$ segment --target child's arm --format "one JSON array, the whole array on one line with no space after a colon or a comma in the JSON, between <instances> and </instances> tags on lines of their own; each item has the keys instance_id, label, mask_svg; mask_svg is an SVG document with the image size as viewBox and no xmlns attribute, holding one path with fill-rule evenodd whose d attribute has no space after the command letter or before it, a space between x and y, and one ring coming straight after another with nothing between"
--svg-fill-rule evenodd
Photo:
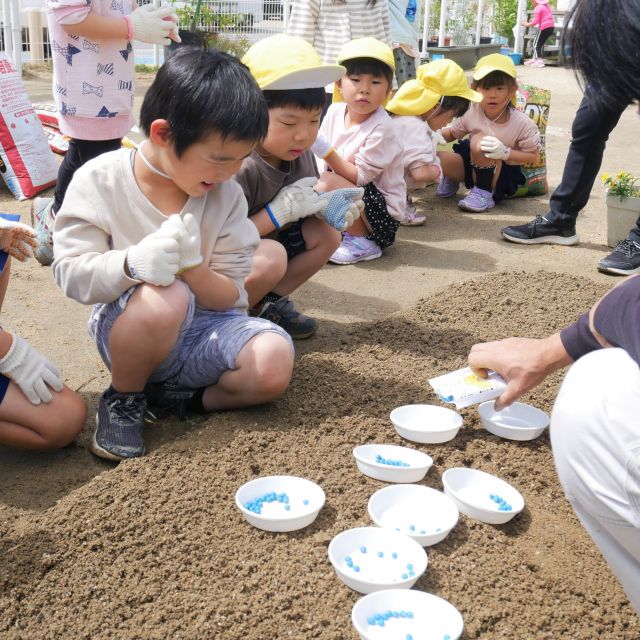
<instances>
[{"instance_id":1,"label":"child's arm","mask_svg":"<svg viewBox=\"0 0 640 640\"><path fill-rule=\"evenodd\" d=\"M292 5L286 31L287 35L299 36L303 38L313 46L316 33L316 25L320 9L320 0L296 0Z\"/></svg>"},{"instance_id":2,"label":"child's arm","mask_svg":"<svg viewBox=\"0 0 640 640\"><path fill-rule=\"evenodd\" d=\"M341 158L333 149L328 156L324 158L325 163L330 169L350 182L357 185L358 177L358 170L356 165Z\"/></svg>"}]
</instances>

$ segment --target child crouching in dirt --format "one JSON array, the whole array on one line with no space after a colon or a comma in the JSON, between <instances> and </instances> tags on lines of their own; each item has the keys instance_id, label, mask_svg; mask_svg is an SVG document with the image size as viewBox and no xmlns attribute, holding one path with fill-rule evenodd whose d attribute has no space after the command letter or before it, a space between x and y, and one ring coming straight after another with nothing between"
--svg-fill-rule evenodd
<instances>
[{"instance_id":1,"label":"child crouching in dirt","mask_svg":"<svg viewBox=\"0 0 640 640\"><path fill-rule=\"evenodd\" d=\"M413 226L424 224L426 218L417 212L411 201L410 191L438 182L443 175L434 140L435 132L447 125L456 117L461 117L468 110L470 101L481 102L483 96L470 88L463 69L453 61L442 59L418 67L416 79L409 80L403 84L386 106L387 111L392 114L393 129L397 138L403 146L404 175L407 188L407 203L404 218L400 221L400 225Z\"/></svg>"},{"instance_id":2,"label":"child crouching in dirt","mask_svg":"<svg viewBox=\"0 0 640 640\"><path fill-rule=\"evenodd\" d=\"M0 444L19 449L51 449L65 446L71 442L81 430L86 417L86 406L79 396L63 384L58 369L20 336L0 328ZM34 231L26 225L0 217L0 308L4 300L10 276L10 256L22 261L30 257L37 244Z\"/></svg>"},{"instance_id":3,"label":"child crouching in dirt","mask_svg":"<svg viewBox=\"0 0 640 640\"><path fill-rule=\"evenodd\" d=\"M66 295L93 307L88 330L112 376L112 383L100 398L92 447L94 454L114 461L144 455L143 417L147 404L179 411L203 412L265 403L283 394L290 381L293 364L293 344L283 329L264 319L247 317L247 295L242 282L251 269L252 255L260 240L255 227L247 218L247 206L240 186L229 180L267 131L268 115L263 95L246 68L236 59L221 52L186 47L175 52L160 69L141 107L140 125L147 139L135 150L123 149L102 155L77 170L55 222L53 276Z\"/></svg>"}]
</instances>

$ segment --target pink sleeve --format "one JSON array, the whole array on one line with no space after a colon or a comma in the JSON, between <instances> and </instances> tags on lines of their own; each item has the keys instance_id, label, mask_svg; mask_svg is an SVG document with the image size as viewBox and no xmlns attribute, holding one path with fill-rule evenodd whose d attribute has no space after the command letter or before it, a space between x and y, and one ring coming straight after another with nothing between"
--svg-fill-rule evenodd
<instances>
[{"instance_id":1,"label":"pink sleeve","mask_svg":"<svg viewBox=\"0 0 640 640\"><path fill-rule=\"evenodd\" d=\"M469 120L471 108L461 117L456 119L450 126L450 130L455 139L457 140L461 139L471 131L471 128Z\"/></svg>"},{"instance_id":2,"label":"pink sleeve","mask_svg":"<svg viewBox=\"0 0 640 640\"><path fill-rule=\"evenodd\" d=\"M56 23L63 24L77 24L84 21L92 9L91 4L87 4L86 0L48 0L47 5L48 12L52 15Z\"/></svg>"},{"instance_id":3,"label":"pink sleeve","mask_svg":"<svg viewBox=\"0 0 640 640\"><path fill-rule=\"evenodd\" d=\"M354 163L358 171L357 186L363 186L377 179L395 157L398 151L396 147L398 143L387 134L387 127L378 126L367 137L364 144L356 154L354 158ZM388 131L392 131L389 126Z\"/></svg>"},{"instance_id":4,"label":"pink sleeve","mask_svg":"<svg viewBox=\"0 0 640 640\"><path fill-rule=\"evenodd\" d=\"M537 151L540 149L541 144L540 133L538 128L533 121L527 117L528 122L524 124L517 141L517 145L520 150L527 153Z\"/></svg>"},{"instance_id":5,"label":"pink sleeve","mask_svg":"<svg viewBox=\"0 0 640 640\"><path fill-rule=\"evenodd\" d=\"M403 160L405 169L414 169L426 165L430 165L434 163L438 163L438 159L429 130L425 124L420 122L406 131L407 136L403 143L404 156Z\"/></svg>"},{"instance_id":6,"label":"pink sleeve","mask_svg":"<svg viewBox=\"0 0 640 640\"><path fill-rule=\"evenodd\" d=\"M542 18L542 14L544 10L542 5L537 5L534 11L534 13L531 21L533 26L534 25L540 25Z\"/></svg>"}]
</instances>

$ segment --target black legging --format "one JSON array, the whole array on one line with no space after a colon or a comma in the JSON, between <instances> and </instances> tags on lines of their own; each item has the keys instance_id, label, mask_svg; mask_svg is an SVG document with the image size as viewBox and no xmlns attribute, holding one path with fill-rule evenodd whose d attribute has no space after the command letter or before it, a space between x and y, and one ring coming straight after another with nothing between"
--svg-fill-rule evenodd
<instances>
[{"instance_id":1,"label":"black legging","mask_svg":"<svg viewBox=\"0 0 640 640\"><path fill-rule=\"evenodd\" d=\"M539 30L537 34L533 44L534 52L534 57L539 58L543 58L543 48L546 41L553 33L555 29L554 27L549 27L543 30Z\"/></svg>"}]
</instances>

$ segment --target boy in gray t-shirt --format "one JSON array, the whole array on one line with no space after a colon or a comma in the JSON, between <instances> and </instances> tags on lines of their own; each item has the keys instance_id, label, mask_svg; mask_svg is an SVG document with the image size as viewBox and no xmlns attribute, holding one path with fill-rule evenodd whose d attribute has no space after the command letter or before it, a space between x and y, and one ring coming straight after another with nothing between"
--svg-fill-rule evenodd
<instances>
[{"instance_id":1,"label":"boy in gray t-shirt","mask_svg":"<svg viewBox=\"0 0 640 640\"><path fill-rule=\"evenodd\" d=\"M262 239L255 254L251 272L245 281L251 315L266 318L282 327L295 339L309 338L317 329L317 321L296 311L288 295L314 275L326 262L340 244L342 232L360 213L362 189L344 189L321 195L314 190L319 174L310 148L316 139L325 98L325 85L339 79L345 72L341 65L325 65L311 45L300 37L277 35L259 42L251 47L243 59L261 88L269 109L269 129L266 137L243 162L241 170L233 177L243 190L248 203L249 215Z\"/></svg>"}]
</instances>

